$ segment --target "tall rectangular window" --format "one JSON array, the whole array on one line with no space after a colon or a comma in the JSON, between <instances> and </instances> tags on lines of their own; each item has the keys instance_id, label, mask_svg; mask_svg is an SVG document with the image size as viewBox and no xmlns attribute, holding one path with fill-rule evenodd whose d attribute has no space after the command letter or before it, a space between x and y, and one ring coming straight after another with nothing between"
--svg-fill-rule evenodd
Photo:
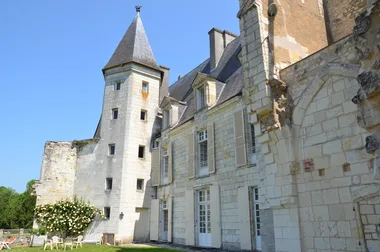
<instances>
[{"instance_id":1,"label":"tall rectangular window","mask_svg":"<svg viewBox=\"0 0 380 252\"><path fill-rule=\"evenodd\" d=\"M169 127L170 127L170 110L164 110L163 117L163 129L165 129Z\"/></svg>"},{"instance_id":2,"label":"tall rectangular window","mask_svg":"<svg viewBox=\"0 0 380 252\"><path fill-rule=\"evenodd\" d=\"M203 131L198 132L198 174L200 176L209 174L208 173L208 158L207 141L208 137L207 134L207 130L203 130Z\"/></svg>"},{"instance_id":3,"label":"tall rectangular window","mask_svg":"<svg viewBox=\"0 0 380 252\"><path fill-rule=\"evenodd\" d=\"M117 81L119 82L116 82L114 86L114 90L116 90L116 91L121 89L121 82Z\"/></svg>"},{"instance_id":4,"label":"tall rectangular window","mask_svg":"<svg viewBox=\"0 0 380 252\"><path fill-rule=\"evenodd\" d=\"M168 176L169 158L167 150L165 152L164 150L163 156L161 170L161 183L163 184L167 184L168 182Z\"/></svg>"},{"instance_id":5,"label":"tall rectangular window","mask_svg":"<svg viewBox=\"0 0 380 252\"><path fill-rule=\"evenodd\" d=\"M144 179L137 179L137 183L136 188L138 191L143 191L144 187Z\"/></svg>"},{"instance_id":6,"label":"tall rectangular window","mask_svg":"<svg viewBox=\"0 0 380 252\"><path fill-rule=\"evenodd\" d=\"M254 125L252 124L250 124L251 140L251 153L256 153L255 142L255 132Z\"/></svg>"},{"instance_id":7,"label":"tall rectangular window","mask_svg":"<svg viewBox=\"0 0 380 252\"><path fill-rule=\"evenodd\" d=\"M201 108L205 107L205 89L203 85L202 87L198 88L197 91L198 108L199 109L203 109Z\"/></svg>"},{"instance_id":8,"label":"tall rectangular window","mask_svg":"<svg viewBox=\"0 0 380 252\"><path fill-rule=\"evenodd\" d=\"M110 212L111 208L109 207L104 207L103 212L105 218L108 219L110 218Z\"/></svg>"},{"instance_id":9,"label":"tall rectangular window","mask_svg":"<svg viewBox=\"0 0 380 252\"><path fill-rule=\"evenodd\" d=\"M114 119L114 120L118 118L118 110L119 109L116 108L112 109L112 119Z\"/></svg>"},{"instance_id":10,"label":"tall rectangular window","mask_svg":"<svg viewBox=\"0 0 380 252\"><path fill-rule=\"evenodd\" d=\"M145 81L143 81L142 84L142 91L148 93L149 91L149 83Z\"/></svg>"},{"instance_id":11,"label":"tall rectangular window","mask_svg":"<svg viewBox=\"0 0 380 252\"><path fill-rule=\"evenodd\" d=\"M105 185L106 188L104 189L108 190L112 190L113 179L111 178L106 178Z\"/></svg>"},{"instance_id":12,"label":"tall rectangular window","mask_svg":"<svg viewBox=\"0 0 380 252\"><path fill-rule=\"evenodd\" d=\"M140 113L140 120L145 121L147 120L147 111L142 109Z\"/></svg>"},{"instance_id":13,"label":"tall rectangular window","mask_svg":"<svg viewBox=\"0 0 380 252\"><path fill-rule=\"evenodd\" d=\"M115 155L115 144L109 144L109 155Z\"/></svg>"},{"instance_id":14,"label":"tall rectangular window","mask_svg":"<svg viewBox=\"0 0 380 252\"><path fill-rule=\"evenodd\" d=\"M145 150L145 146L141 146L140 144L138 151L138 157L142 159L146 156L144 154Z\"/></svg>"}]
</instances>

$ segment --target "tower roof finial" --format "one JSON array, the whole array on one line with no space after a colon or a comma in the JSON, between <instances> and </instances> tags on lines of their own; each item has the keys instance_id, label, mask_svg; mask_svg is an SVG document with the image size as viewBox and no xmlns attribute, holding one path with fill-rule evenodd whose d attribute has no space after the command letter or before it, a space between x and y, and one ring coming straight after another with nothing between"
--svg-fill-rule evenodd
<instances>
[{"instance_id":1,"label":"tower roof finial","mask_svg":"<svg viewBox=\"0 0 380 252\"><path fill-rule=\"evenodd\" d=\"M135 8L136 8L136 12L139 13L140 11L142 6L140 5L136 5Z\"/></svg>"}]
</instances>

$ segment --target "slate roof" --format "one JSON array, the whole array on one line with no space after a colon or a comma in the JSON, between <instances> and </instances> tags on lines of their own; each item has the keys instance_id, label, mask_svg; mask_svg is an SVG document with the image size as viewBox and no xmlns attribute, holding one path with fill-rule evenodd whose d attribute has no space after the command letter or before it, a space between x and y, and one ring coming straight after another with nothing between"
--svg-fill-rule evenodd
<instances>
[{"instance_id":1,"label":"slate roof","mask_svg":"<svg viewBox=\"0 0 380 252\"><path fill-rule=\"evenodd\" d=\"M160 70L157 64L147 37L138 11L135 17L132 22L110 59L103 69L104 70L124 64L132 62L138 63L152 68Z\"/></svg>"},{"instance_id":2,"label":"slate roof","mask_svg":"<svg viewBox=\"0 0 380 252\"><path fill-rule=\"evenodd\" d=\"M203 62L173 84L169 88L169 95L178 100L187 102L187 106L176 127L193 118L196 111L196 107L192 85L193 82L199 72L207 74L217 79L218 82L222 82L225 86L221 93L215 106L219 105L241 93L243 86L243 73L241 64L237 56L241 50L240 36L238 37L226 47L220 60L216 68L210 71L210 60L208 59Z\"/></svg>"}]
</instances>

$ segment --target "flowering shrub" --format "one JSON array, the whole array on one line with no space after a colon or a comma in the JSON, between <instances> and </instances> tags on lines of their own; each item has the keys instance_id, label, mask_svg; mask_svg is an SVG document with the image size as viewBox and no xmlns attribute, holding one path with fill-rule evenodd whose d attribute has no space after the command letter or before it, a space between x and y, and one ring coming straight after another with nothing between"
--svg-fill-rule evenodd
<instances>
[{"instance_id":1,"label":"flowering shrub","mask_svg":"<svg viewBox=\"0 0 380 252\"><path fill-rule=\"evenodd\" d=\"M97 216L99 218L104 218L102 211L94 207L75 197L73 201L67 199L59 201L54 204L50 204L38 206L35 209L36 218L37 222L45 227L50 232L60 232L64 236L71 236L81 234Z\"/></svg>"}]
</instances>

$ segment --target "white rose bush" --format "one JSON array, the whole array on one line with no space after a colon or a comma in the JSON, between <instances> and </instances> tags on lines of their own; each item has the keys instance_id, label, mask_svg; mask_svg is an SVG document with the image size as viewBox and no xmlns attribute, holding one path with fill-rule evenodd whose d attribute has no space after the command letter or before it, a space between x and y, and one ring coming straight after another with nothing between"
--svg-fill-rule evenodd
<instances>
[{"instance_id":1,"label":"white rose bush","mask_svg":"<svg viewBox=\"0 0 380 252\"><path fill-rule=\"evenodd\" d=\"M50 232L54 233L58 232L65 236L74 236L80 234L82 234L85 230L95 218L103 219L104 217L102 211L87 203L75 197L74 200L67 199L59 201L54 204L45 204L47 205L36 206L35 210L35 214L37 222L41 225L45 227Z\"/></svg>"}]
</instances>

